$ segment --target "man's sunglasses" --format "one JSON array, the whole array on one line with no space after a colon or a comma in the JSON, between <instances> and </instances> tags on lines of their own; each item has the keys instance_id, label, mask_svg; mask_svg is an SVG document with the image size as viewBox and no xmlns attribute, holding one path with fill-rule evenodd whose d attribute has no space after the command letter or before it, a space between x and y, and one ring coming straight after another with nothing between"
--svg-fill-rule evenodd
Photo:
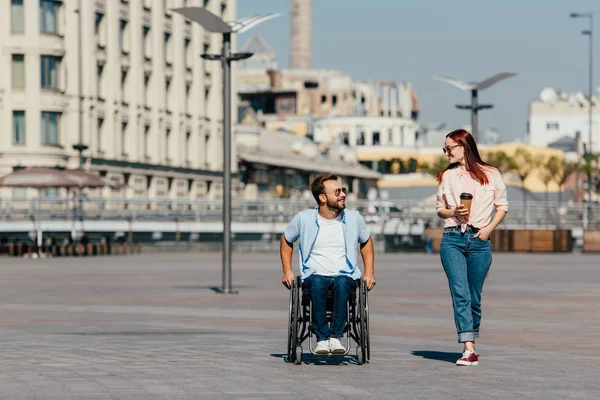
<instances>
[{"instance_id":1,"label":"man's sunglasses","mask_svg":"<svg viewBox=\"0 0 600 400\"><path fill-rule=\"evenodd\" d=\"M444 154L448 154L455 148L460 146L458 143L457 145L451 146L443 147L443 150Z\"/></svg>"},{"instance_id":2,"label":"man's sunglasses","mask_svg":"<svg viewBox=\"0 0 600 400\"><path fill-rule=\"evenodd\" d=\"M341 188L335 189L335 191L333 193L336 196L340 196L341 193L344 193L345 196L347 193L347 188L343 187ZM324 194L332 194L330 193L328 193L324 192Z\"/></svg>"}]
</instances>

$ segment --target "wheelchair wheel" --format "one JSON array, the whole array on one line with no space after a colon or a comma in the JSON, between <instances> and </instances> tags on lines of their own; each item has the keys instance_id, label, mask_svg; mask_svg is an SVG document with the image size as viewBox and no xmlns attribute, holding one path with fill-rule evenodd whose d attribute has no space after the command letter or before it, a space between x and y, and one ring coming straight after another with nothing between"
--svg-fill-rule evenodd
<instances>
[{"instance_id":1,"label":"wheelchair wheel","mask_svg":"<svg viewBox=\"0 0 600 400\"><path fill-rule=\"evenodd\" d=\"M356 351L357 357L357 361L358 365L362 365L365 361L364 358L364 354L361 346L358 346L357 349L357 353Z\"/></svg>"},{"instance_id":2,"label":"wheelchair wheel","mask_svg":"<svg viewBox=\"0 0 600 400\"><path fill-rule=\"evenodd\" d=\"M300 365L302 362L302 354L303 350L301 346L297 346L295 350L295 363L296 365Z\"/></svg>"},{"instance_id":3,"label":"wheelchair wheel","mask_svg":"<svg viewBox=\"0 0 600 400\"><path fill-rule=\"evenodd\" d=\"M288 329L288 340L287 357L289 363L296 360L297 347L298 325L299 303L299 286L298 281L296 278L292 283L290 290L289 310Z\"/></svg>"},{"instance_id":4,"label":"wheelchair wheel","mask_svg":"<svg viewBox=\"0 0 600 400\"><path fill-rule=\"evenodd\" d=\"M363 282L360 288L364 291L363 297L364 295L364 304L365 326L365 334L366 352L365 357L367 363L370 359L370 335L369 316L368 295L368 291L367 284Z\"/></svg>"},{"instance_id":5,"label":"wheelchair wheel","mask_svg":"<svg viewBox=\"0 0 600 400\"><path fill-rule=\"evenodd\" d=\"M359 311L358 309L359 316L359 320L360 340L359 347L357 350L357 358L360 354L359 364L361 364L369 359L369 349L368 351L369 343L368 320L368 298L367 291L368 293L366 282L361 281L359 291Z\"/></svg>"}]
</instances>

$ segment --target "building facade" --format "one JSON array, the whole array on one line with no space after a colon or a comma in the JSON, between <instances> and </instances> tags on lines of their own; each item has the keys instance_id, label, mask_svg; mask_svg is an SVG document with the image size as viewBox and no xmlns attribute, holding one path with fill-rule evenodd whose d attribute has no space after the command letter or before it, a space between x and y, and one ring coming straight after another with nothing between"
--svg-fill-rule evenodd
<instances>
[{"instance_id":1,"label":"building facade","mask_svg":"<svg viewBox=\"0 0 600 400\"><path fill-rule=\"evenodd\" d=\"M528 129L529 143L536 146L549 146L558 148L568 142L573 142L566 150L582 152L582 143L589 144L589 103L586 96L582 93L572 93L558 92L549 88L541 92L540 100L531 102ZM600 149L600 132L599 128L600 120L600 103L599 98L596 94L593 98L592 117L592 149L596 154ZM578 146L576 142L578 138L582 139Z\"/></svg>"},{"instance_id":2,"label":"building facade","mask_svg":"<svg viewBox=\"0 0 600 400\"><path fill-rule=\"evenodd\" d=\"M185 6L202 6L226 20L235 20L237 2L230 0L6 0L7 9L0 13L0 62L5 73L0 76L0 176L22 167L37 166L76 168L79 164L79 154L72 146L81 143L89 147L84 153L85 168L127 185L121 190L102 189L91 194L114 196L182 198L193 197L218 197L222 194L223 144L222 121L222 75L220 63L201 60L201 53L220 53L221 36L210 34L197 25L168 10ZM81 28L78 23L78 5L81 4ZM5 189L0 195L10 195Z\"/></svg>"}]
</instances>

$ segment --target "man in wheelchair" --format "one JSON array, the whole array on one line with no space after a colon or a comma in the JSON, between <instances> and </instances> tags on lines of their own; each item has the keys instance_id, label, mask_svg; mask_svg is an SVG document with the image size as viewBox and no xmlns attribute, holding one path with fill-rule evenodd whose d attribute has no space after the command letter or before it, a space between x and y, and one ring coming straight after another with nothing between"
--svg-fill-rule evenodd
<instances>
[{"instance_id":1,"label":"man in wheelchair","mask_svg":"<svg viewBox=\"0 0 600 400\"><path fill-rule=\"evenodd\" d=\"M343 336L347 321L346 307L351 293L355 291L355 280L361 279L361 272L357 266L358 260L357 254L359 248L363 260L365 273L362 277L370 291L376 284L374 273L374 252L372 239L363 217L356 211L346 209L346 199L347 189L341 186L336 175L327 174L318 177L311 183L311 191L319 207L297 213L282 235L280 250L283 272L282 282L289 290L295 278L292 266L293 243L300 239L299 249L302 290L309 291L312 301L313 330L317 338L317 345L315 350L316 354L345 354L346 350L340 341ZM333 292L333 305L330 327L326 316L327 308L327 293L330 288Z\"/></svg>"}]
</instances>

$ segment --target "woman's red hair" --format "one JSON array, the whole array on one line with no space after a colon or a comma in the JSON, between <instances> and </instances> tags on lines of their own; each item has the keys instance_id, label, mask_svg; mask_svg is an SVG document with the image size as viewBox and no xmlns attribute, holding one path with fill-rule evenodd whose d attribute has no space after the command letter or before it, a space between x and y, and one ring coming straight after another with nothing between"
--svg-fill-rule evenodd
<instances>
[{"instance_id":1,"label":"woman's red hair","mask_svg":"<svg viewBox=\"0 0 600 400\"><path fill-rule=\"evenodd\" d=\"M475 141L472 135L467 131L463 129L459 129L449 133L446 137L452 139L464 149L464 154L465 164L476 180L482 185L488 184L489 180L484 167L497 169L495 167L483 161L480 155ZM460 163L452 163L437 175L437 181L441 183L444 173L447 171L459 167Z\"/></svg>"}]
</instances>

